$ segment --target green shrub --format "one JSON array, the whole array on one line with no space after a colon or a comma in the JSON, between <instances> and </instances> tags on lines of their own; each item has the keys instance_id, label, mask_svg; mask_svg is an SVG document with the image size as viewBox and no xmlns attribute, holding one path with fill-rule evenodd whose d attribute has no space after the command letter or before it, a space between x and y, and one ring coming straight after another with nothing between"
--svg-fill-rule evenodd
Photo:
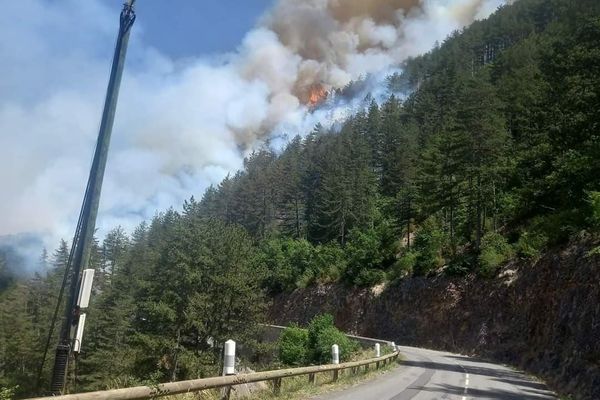
<instances>
[{"instance_id":1,"label":"green shrub","mask_svg":"<svg viewBox=\"0 0 600 400\"><path fill-rule=\"evenodd\" d=\"M600 255L600 246L597 246L593 248L586 254L587 257L591 257Z\"/></svg>"},{"instance_id":2,"label":"green shrub","mask_svg":"<svg viewBox=\"0 0 600 400\"><path fill-rule=\"evenodd\" d=\"M393 264L390 279L400 279L404 277L412 275L416 264L417 257L417 253L413 251L408 251L399 258L399 259Z\"/></svg>"},{"instance_id":3,"label":"green shrub","mask_svg":"<svg viewBox=\"0 0 600 400\"><path fill-rule=\"evenodd\" d=\"M337 282L345 272L347 264L345 252L337 242L333 242L323 245L316 246L314 255L315 271L316 269L315 278L318 283L330 283Z\"/></svg>"},{"instance_id":4,"label":"green shrub","mask_svg":"<svg viewBox=\"0 0 600 400\"><path fill-rule=\"evenodd\" d=\"M331 351L332 345L337 344L339 348L340 362L344 362L350 359L351 355L359 348L356 342L351 340L343 333L333 326L330 326L320 331L313 352L313 361L320 364L331 363Z\"/></svg>"},{"instance_id":5,"label":"green shrub","mask_svg":"<svg viewBox=\"0 0 600 400\"><path fill-rule=\"evenodd\" d=\"M484 235L481 242L480 253L478 258L479 264L479 273L484 276L493 276L497 270L499 266L505 262L513 256L513 250L504 237L496 232L491 232Z\"/></svg>"},{"instance_id":6,"label":"green shrub","mask_svg":"<svg viewBox=\"0 0 600 400\"><path fill-rule=\"evenodd\" d=\"M600 192L593 191L587 193L588 213L588 217L587 219L593 231L600 232Z\"/></svg>"},{"instance_id":7,"label":"green shrub","mask_svg":"<svg viewBox=\"0 0 600 400\"><path fill-rule=\"evenodd\" d=\"M19 386L7 387L2 386L1 388L0 386L0 400L11 400L14 398L16 390L17 390Z\"/></svg>"},{"instance_id":8,"label":"green shrub","mask_svg":"<svg viewBox=\"0 0 600 400\"><path fill-rule=\"evenodd\" d=\"M431 217L426 220L421 228L417 233L414 244L414 250L417 254L414 269L415 274L420 275L426 275L431 271L442 266L445 262L442 256L442 252L444 241L444 235L438 222L435 218Z\"/></svg>"},{"instance_id":9,"label":"green shrub","mask_svg":"<svg viewBox=\"0 0 600 400\"><path fill-rule=\"evenodd\" d=\"M271 293L277 293L293 289L295 284L296 277L288 260L285 253L282 239L275 239L263 242L261 249L261 259L269 271L263 284Z\"/></svg>"},{"instance_id":10,"label":"green shrub","mask_svg":"<svg viewBox=\"0 0 600 400\"><path fill-rule=\"evenodd\" d=\"M290 291L298 287L305 287L314 281L315 274L314 269L314 248L312 244L305 240L299 240L276 238L268 241L262 245L261 254L261 260L263 264L267 266L268 271L267 278L263 285L272 293L278 293L284 291Z\"/></svg>"},{"instance_id":11,"label":"green shrub","mask_svg":"<svg viewBox=\"0 0 600 400\"><path fill-rule=\"evenodd\" d=\"M580 232L581 229L586 226L586 218L585 213L577 209L560 211L532 218L529 222L524 230L529 237L528 240L533 240L533 237L537 237L536 241L543 239L543 243L539 244L540 251L544 246L567 242L575 235Z\"/></svg>"},{"instance_id":12,"label":"green shrub","mask_svg":"<svg viewBox=\"0 0 600 400\"><path fill-rule=\"evenodd\" d=\"M308 344L310 361L319 364L331 362L331 346L336 343L339 347L340 353L340 361L348 360L351 355L358 349L357 343L351 340L334 326L333 316L329 314L323 314L313 318L308 327Z\"/></svg>"},{"instance_id":13,"label":"green shrub","mask_svg":"<svg viewBox=\"0 0 600 400\"><path fill-rule=\"evenodd\" d=\"M475 267L478 263L477 257L474 254L466 252L467 253L462 253L454 257L448 264L447 268L443 269L445 274L451 276L463 276L475 269Z\"/></svg>"},{"instance_id":14,"label":"green shrub","mask_svg":"<svg viewBox=\"0 0 600 400\"><path fill-rule=\"evenodd\" d=\"M545 246L549 239L544 234L537 232L532 232L524 231L519 238L516 245L517 254L525 258L532 259L538 258L540 255L542 250Z\"/></svg>"},{"instance_id":15,"label":"green shrub","mask_svg":"<svg viewBox=\"0 0 600 400\"><path fill-rule=\"evenodd\" d=\"M358 272L358 275L354 279L353 283L357 286L362 287L371 287L381 283L386 280L386 272L379 269L363 269Z\"/></svg>"},{"instance_id":16,"label":"green shrub","mask_svg":"<svg viewBox=\"0 0 600 400\"><path fill-rule=\"evenodd\" d=\"M367 286L386 277L380 272L376 272L376 270L382 271L394 264L398 241L391 221L383 219L376 222L374 226L368 229L363 230L355 229L351 230L348 242L344 249L347 256L348 263L345 273L346 280L353 284L361 286Z\"/></svg>"},{"instance_id":17,"label":"green shrub","mask_svg":"<svg viewBox=\"0 0 600 400\"><path fill-rule=\"evenodd\" d=\"M308 343L310 348L314 348L316 345L318 337L321 331L329 327L334 326L334 320L332 314L322 314L314 317L309 324L308 329Z\"/></svg>"},{"instance_id":18,"label":"green shrub","mask_svg":"<svg viewBox=\"0 0 600 400\"><path fill-rule=\"evenodd\" d=\"M279 360L285 364L295 366L307 364L308 359L308 333L306 329L299 328L295 323L283 330L278 342L279 350Z\"/></svg>"}]
</instances>

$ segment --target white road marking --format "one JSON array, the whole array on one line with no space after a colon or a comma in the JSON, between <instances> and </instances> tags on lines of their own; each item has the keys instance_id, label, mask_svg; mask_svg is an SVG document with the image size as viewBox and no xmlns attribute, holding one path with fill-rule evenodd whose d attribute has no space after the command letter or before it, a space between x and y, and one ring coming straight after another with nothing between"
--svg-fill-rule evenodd
<instances>
[{"instance_id":1,"label":"white road marking","mask_svg":"<svg viewBox=\"0 0 600 400\"><path fill-rule=\"evenodd\" d=\"M464 395L463 395L461 400L467 400L467 396L469 383L469 378L470 378L469 374L464 366L454 360L451 361L454 363L462 369L465 373L465 379Z\"/></svg>"}]
</instances>

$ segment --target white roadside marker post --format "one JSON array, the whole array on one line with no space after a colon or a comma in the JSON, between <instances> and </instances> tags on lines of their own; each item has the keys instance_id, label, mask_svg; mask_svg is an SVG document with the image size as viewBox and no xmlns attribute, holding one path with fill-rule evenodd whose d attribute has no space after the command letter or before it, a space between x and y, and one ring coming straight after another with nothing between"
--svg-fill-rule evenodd
<instances>
[{"instance_id":1,"label":"white roadside marker post","mask_svg":"<svg viewBox=\"0 0 600 400\"><path fill-rule=\"evenodd\" d=\"M224 360L223 375L231 375L235 374L235 360L236 346L236 342L232 340L225 341L224 350Z\"/></svg>"},{"instance_id":2,"label":"white roadside marker post","mask_svg":"<svg viewBox=\"0 0 600 400\"><path fill-rule=\"evenodd\" d=\"M225 341L224 348L223 373L223 376L231 375L235 375L235 362L236 346L236 342L232 340ZM229 400L231 392L231 385L223 390L223 400Z\"/></svg>"},{"instance_id":3,"label":"white roadside marker post","mask_svg":"<svg viewBox=\"0 0 600 400\"><path fill-rule=\"evenodd\" d=\"M333 344L331 350L332 362L330 363L338 365L339 363L339 347L337 344ZM338 370L334 370L333 373L333 381L337 381L338 379Z\"/></svg>"},{"instance_id":4,"label":"white roadside marker post","mask_svg":"<svg viewBox=\"0 0 600 400\"><path fill-rule=\"evenodd\" d=\"M389 342L390 347L392 348L392 352L396 352L397 351L395 342L391 341L392 342ZM387 359L385 362L385 364L388 364L393 362L393 360L391 359Z\"/></svg>"}]
</instances>

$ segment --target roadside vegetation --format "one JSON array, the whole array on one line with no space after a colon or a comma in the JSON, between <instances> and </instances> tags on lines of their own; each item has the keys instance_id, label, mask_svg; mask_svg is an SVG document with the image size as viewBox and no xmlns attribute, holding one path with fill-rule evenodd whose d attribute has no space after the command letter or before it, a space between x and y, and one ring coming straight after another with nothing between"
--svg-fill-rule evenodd
<instances>
[{"instance_id":1,"label":"roadside vegetation","mask_svg":"<svg viewBox=\"0 0 600 400\"><path fill-rule=\"evenodd\" d=\"M306 329L293 325L285 329L282 333L278 343L279 357L279 361L285 365L290 366L295 366L318 365L331 363L331 347L336 343L339 347L339 354L340 362L345 362L353 359L360 348L359 344L355 341L350 339L343 333L335 327L332 315L328 314L315 316Z\"/></svg>"},{"instance_id":2,"label":"roadside vegetation","mask_svg":"<svg viewBox=\"0 0 600 400\"><path fill-rule=\"evenodd\" d=\"M198 378L219 374L221 344L231 338L253 349L257 355L267 351L256 339L259 322L263 322L269 296L312 285L335 283L363 287L411 277L437 274L495 276L501 266L516 258L535 261L546 248L578 238L598 240L600 233L600 143L598 135L600 86L600 2L593 0L521 0L501 8L489 18L452 35L430 52L402 64L403 72L387 79L391 96L380 103L366 97L363 111L330 130L318 125L307 137L296 137L278 154L266 146L249 155L242 169L206 191L199 200L192 198L178 211L170 209L141 224L130 236L118 227L94 245L90 267L96 270L95 284L73 390L80 391L158 381ZM21 397L37 393L37 375L69 250L64 240L55 252L41 254L39 272L29 280L17 279L9 273L10 256L0 253L0 384L2 397L13 391ZM327 344L343 339L331 328L305 333L295 327L288 331L280 356L289 366L324 361ZM48 357L39 387L46 387L53 356ZM330 95L344 97L353 85Z\"/></svg>"}]
</instances>

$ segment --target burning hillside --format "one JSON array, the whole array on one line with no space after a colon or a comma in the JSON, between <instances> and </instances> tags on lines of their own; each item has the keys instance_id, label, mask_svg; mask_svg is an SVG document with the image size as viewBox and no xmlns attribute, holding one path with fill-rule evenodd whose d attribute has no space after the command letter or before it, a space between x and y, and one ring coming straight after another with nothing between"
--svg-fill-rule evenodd
<instances>
[{"instance_id":1,"label":"burning hillside","mask_svg":"<svg viewBox=\"0 0 600 400\"><path fill-rule=\"evenodd\" d=\"M269 135L275 127L304 106L312 110L326 98L328 91L345 87L350 82L368 74L379 73L398 65L408 57L416 55L428 49L440 35L434 33L441 30L449 32L463 26L476 18L485 10L494 9L505 0L279 0L265 18L262 25L249 34L245 39L238 65L244 79L252 82L259 81L267 86L269 92L264 118L258 126L246 126L243 130L234 129L238 138L247 143L265 135Z\"/></svg>"}]
</instances>

